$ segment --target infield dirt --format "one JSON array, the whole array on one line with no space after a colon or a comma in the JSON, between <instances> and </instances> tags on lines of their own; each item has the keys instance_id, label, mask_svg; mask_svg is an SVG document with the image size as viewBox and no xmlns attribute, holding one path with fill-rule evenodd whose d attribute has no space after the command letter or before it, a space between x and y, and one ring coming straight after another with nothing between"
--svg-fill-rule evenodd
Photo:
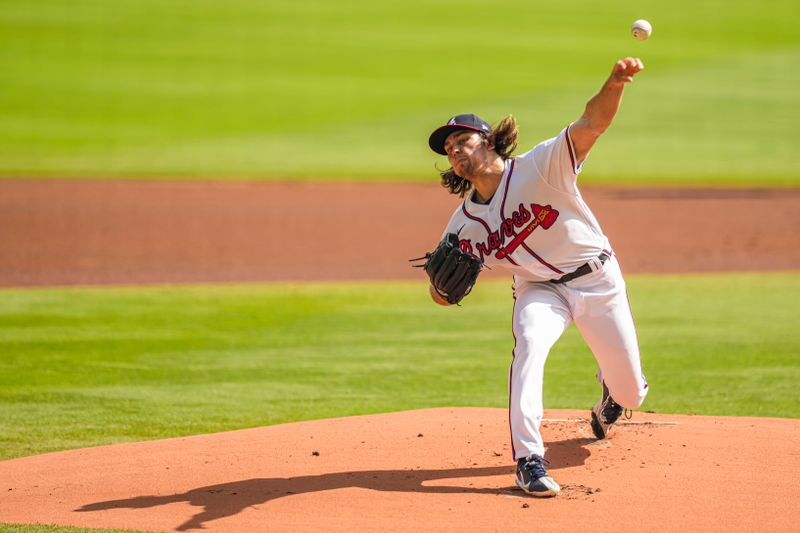
<instances>
[{"instance_id":1,"label":"infield dirt","mask_svg":"<svg viewBox=\"0 0 800 533\"><path fill-rule=\"evenodd\" d=\"M0 180L0 286L75 285L205 282L386 279L421 278L418 270L410 268L407 260L433 248L459 199L436 185L385 184L50 180ZM794 270L800 262L800 189L629 189L589 188L583 192L612 243L625 273Z\"/></svg>"},{"instance_id":2,"label":"infield dirt","mask_svg":"<svg viewBox=\"0 0 800 533\"><path fill-rule=\"evenodd\" d=\"M193 437L100 447L41 455L0 462L0 521L53 523L85 526L187 531L576 531L612 532L665 531L797 531L800 459L797 447L800 425L796 420L637 414L633 420L620 423L608 441L594 441L584 411L546 411L543 428L552 474L563 486L560 496L545 500L531 498L514 488L506 410L483 408L454 409L445 408L297 423Z\"/></svg>"}]
</instances>

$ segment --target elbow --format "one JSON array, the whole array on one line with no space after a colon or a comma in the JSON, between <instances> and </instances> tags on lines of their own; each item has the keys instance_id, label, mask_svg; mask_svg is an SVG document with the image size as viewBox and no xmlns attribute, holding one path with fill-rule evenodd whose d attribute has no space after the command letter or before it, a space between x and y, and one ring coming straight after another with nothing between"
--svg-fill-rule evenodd
<instances>
[{"instance_id":1,"label":"elbow","mask_svg":"<svg viewBox=\"0 0 800 533\"><path fill-rule=\"evenodd\" d=\"M611 125L611 120L606 120L601 117L593 116L587 113L580 119L584 124L586 129L595 139L604 133Z\"/></svg>"},{"instance_id":2,"label":"elbow","mask_svg":"<svg viewBox=\"0 0 800 533\"><path fill-rule=\"evenodd\" d=\"M601 135L610 127L611 123L610 121L602 121L592 125L591 130L593 134L597 137Z\"/></svg>"},{"instance_id":3,"label":"elbow","mask_svg":"<svg viewBox=\"0 0 800 533\"><path fill-rule=\"evenodd\" d=\"M591 140L592 143L606 131L612 122L603 120L593 116L587 112L573 124L572 129L574 132L576 126L585 133L587 140Z\"/></svg>"}]
</instances>

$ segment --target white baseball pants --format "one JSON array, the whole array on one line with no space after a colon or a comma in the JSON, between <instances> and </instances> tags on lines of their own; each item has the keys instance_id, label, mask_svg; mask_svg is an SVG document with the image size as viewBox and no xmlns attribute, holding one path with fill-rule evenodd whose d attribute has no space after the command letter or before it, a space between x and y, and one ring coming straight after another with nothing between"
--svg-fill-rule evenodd
<instances>
[{"instance_id":1,"label":"white baseball pants","mask_svg":"<svg viewBox=\"0 0 800 533\"><path fill-rule=\"evenodd\" d=\"M635 409L641 405L647 393L647 383L642 373L638 342L622 275L616 257L612 256L604 264L594 263L593 272L563 284L540 282L515 281L514 292L513 332L515 339L514 357L510 367L509 384L509 414L514 460L536 453L544 458L544 445L540 432L540 426L543 413L542 391L544 366L550 350L573 320L592 351L600 368L598 379L604 380L614 400L624 408Z\"/></svg>"}]
</instances>

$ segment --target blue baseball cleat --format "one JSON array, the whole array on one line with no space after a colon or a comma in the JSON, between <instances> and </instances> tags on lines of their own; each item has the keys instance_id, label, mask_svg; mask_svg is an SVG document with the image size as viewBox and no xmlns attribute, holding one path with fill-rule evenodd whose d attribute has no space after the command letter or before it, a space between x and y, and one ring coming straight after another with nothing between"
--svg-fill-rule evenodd
<instances>
[{"instance_id":1,"label":"blue baseball cleat","mask_svg":"<svg viewBox=\"0 0 800 533\"><path fill-rule=\"evenodd\" d=\"M516 479L516 483L518 487L530 495L538 497L552 497L557 495L560 491L560 487L547 473L544 468L545 460L538 455L534 454L527 457L519 459L517 464Z\"/></svg>"}]
</instances>

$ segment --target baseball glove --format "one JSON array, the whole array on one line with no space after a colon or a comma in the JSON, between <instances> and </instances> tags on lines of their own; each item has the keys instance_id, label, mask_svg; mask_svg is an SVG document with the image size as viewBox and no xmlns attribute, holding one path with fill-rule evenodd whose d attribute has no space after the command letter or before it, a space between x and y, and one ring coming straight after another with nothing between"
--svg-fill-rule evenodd
<instances>
[{"instance_id":1,"label":"baseball glove","mask_svg":"<svg viewBox=\"0 0 800 533\"><path fill-rule=\"evenodd\" d=\"M459 239L457 233L448 233L432 252L427 253L422 257L410 261L426 260L423 264L412 266L424 268L430 279L431 284L438 295L451 304L459 304L462 299L470 293L484 265L482 261L469 254L459 250Z\"/></svg>"}]
</instances>

